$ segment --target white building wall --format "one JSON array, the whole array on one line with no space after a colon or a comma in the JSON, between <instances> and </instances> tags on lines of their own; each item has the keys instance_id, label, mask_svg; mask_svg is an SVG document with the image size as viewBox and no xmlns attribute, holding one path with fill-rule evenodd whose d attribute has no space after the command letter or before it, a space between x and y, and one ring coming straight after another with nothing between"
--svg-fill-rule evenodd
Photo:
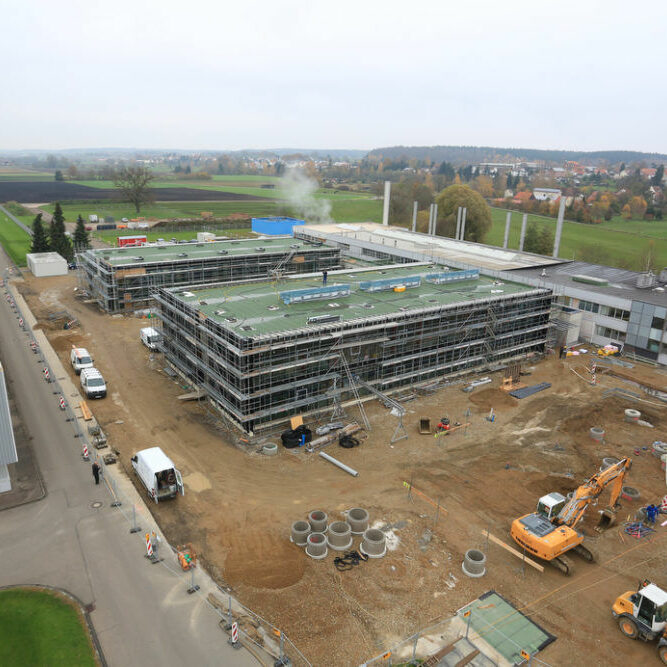
<instances>
[{"instance_id":1,"label":"white building wall","mask_svg":"<svg viewBox=\"0 0 667 667\"><path fill-rule=\"evenodd\" d=\"M30 253L26 255L28 267L35 277L44 277L66 275L68 271L67 262L63 257L56 253Z\"/></svg>"},{"instance_id":2,"label":"white building wall","mask_svg":"<svg viewBox=\"0 0 667 667\"><path fill-rule=\"evenodd\" d=\"M11 485L8 467L5 463L0 466L0 493L11 491Z\"/></svg>"}]
</instances>

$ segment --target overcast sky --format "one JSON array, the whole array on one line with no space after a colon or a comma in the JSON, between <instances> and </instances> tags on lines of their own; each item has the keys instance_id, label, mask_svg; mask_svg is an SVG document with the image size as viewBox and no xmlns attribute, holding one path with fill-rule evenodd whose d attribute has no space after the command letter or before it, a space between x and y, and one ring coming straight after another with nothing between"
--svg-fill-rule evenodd
<instances>
[{"instance_id":1,"label":"overcast sky","mask_svg":"<svg viewBox=\"0 0 667 667\"><path fill-rule=\"evenodd\" d=\"M185 1L0 0L3 32L0 41L0 149L98 147L225 149L285 147L370 149L378 146L455 144L594 150L619 149L667 152L667 38L667 4L664 0L492 1L412 0L312 2L189 0Z\"/></svg>"}]
</instances>

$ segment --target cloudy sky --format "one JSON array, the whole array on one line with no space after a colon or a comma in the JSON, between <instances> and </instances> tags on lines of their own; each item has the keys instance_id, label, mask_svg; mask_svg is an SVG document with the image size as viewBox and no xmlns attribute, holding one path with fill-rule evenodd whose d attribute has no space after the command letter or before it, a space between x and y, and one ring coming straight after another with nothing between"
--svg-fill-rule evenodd
<instances>
[{"instance_id":1,"label":"cloudy sky","mask_svg":"<svg viewBox=\"0 0 667 667\"><path fill-rule=\"evenodd\" d=\"M220 149L285 147L370 149L377 146L453 144L580 149L624 149L667 152L667 41L665 37L667 6L664 0L492 1L475 0L312 2L190 0L185 1L0 0L3 30L0 40L0 149L95 147L130 147Z\"/></svg>"}]
</instances>

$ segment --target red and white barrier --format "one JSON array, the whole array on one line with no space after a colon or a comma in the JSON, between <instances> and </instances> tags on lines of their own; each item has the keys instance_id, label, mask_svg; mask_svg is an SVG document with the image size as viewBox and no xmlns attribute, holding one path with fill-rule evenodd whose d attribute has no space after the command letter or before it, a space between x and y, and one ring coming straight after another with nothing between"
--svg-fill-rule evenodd
<instances>
[{"instance_id":1,"label":"red and white barrier","mask_svg":"<svg viewBox=\"0 0 667 667\"><path fill-rule=\"evenodd\" d=\"M61 410L65 410L66 407L64 397L61 396L59 399L59 406Z\"/></svg>"},{"instance_id":2,"label":"red and white barrier","mask_svg":"<svg viewBox=\"0 0 667 667\"><path fill-rule=\"evenodd\" d=\"M233 622L231 628L231 641L232 645L237 643L239 639L238 624L237 622Z\"/></svg>"},{"instance_id":3,"label":"red and white barrier","mask_svg":"<svg viewBox=\"0 0 667 667\"><path fill-rule=\"evenodd\" d=\"M24 324L24 322L23 318L19 318L18 322L20 327L23 328Z\"/></svg>"},{"instance_id":4,"label":"red and white barrier","mask_svg":"<svg viewBox=\"0 0 667 667\"><path fill-rule=\"evenodd\" d=\"M85 462L89 460L89 452L88 448L86 444L83 445L82 456Z\"/></svg>"},{"instance_id":5,"label":"red and white barrier","mask_svg":"<svg viewBox=\"0 0 667 667\"><path fill-rule=\"evenodd\" d=\"M48 367L44 367L43 371L44 377L44 379L48 382L50 382L50 375Z\"/></svg>"},{"instance_id":6,"label":"red and white barrier","mask_svg":"<svg viewBox=\"0 0 667 667\"><path fill-rule=\"evenodd\" d=\"M149 533L145 533L146 547L146 556L150 558L152 558L154 554L153 553L153 548L151 542Z\"/></svg>"}]
</instances>

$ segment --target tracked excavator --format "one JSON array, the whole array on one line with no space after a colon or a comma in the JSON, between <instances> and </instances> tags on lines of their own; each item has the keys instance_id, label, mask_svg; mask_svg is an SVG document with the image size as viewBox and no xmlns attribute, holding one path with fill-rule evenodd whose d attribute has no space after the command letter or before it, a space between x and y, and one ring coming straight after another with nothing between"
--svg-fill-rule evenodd
<instances>
[{"instance_id":1,"label":"tracked excavator","mask_svg":"<svg viewBox=\"0 0 667 667\"><path fill-rule=\"evenodd\" d=\"M529 554L547 562L567 575L572 573L573 563L565 554L572 551L591 563L594 559L593 553L582 544L585 535L576 529L591 504L596 503L598 498L607 486L612 485L609 506L602 510L600 521L596 529L601 531L613 525L618 502L626 475L631 467L631 459L625 458L620 461L598 472L579 486L569 499L558 493L551 493L539 499L536 513L525 515L513 521L511 528L511 535L515 542Z\"/></svg>"}]
</instances>

